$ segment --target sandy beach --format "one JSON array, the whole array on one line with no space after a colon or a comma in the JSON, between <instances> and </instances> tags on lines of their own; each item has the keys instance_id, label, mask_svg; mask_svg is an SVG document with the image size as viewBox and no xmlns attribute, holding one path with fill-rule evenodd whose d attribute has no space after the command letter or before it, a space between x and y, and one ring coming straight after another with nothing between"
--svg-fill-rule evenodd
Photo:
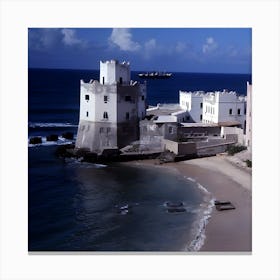
<instances>
[{"instance_id":1,"label":"sandy beach","mask_svg":"<svg viewBox=\"0 0 280 280\"><path fill-rule=\"evenodd\" d=\"M214 207L205 230L206 237L203 245L200 250L203 252L245 252L250 253L252 249L252 218L251 185L251 170L239 165L226 155L195 159L174 163L167 163L162 166L176 169L184 176L191 177L206 188L218 200L228 200L232 202L236 208L236 210L218 211ZM144 164L155 164L156 162L151 160L141 162Z\"/></svg>"}]
</instances>

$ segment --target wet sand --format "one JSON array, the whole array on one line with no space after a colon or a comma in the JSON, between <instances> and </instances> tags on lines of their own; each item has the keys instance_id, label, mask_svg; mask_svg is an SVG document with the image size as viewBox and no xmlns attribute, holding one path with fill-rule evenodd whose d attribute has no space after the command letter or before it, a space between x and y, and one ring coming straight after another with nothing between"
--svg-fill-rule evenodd
<instances>
[{"instance_id":1,"label":"wet sand","mask_svg":"<svg viewBox=\"0 0 280 280\"><path fill-rule=\"evenodd\" d=\"M205 187L218 200L228 200L232 202L236 208L235 210L218 211L214 208L205 230L206 238L204 244L199 251L206 252L246 252L251 253L252 247L252 212L251 189L251 171L247 168L243 168L227 160L227 156L215 156L213 157L203 158L174 163L167 163L162 166L166 167L175 168L183 175L192 178ZM152 160L144 160L141 164L154 164L157 162Z\"/></svg>"}]
</instances>

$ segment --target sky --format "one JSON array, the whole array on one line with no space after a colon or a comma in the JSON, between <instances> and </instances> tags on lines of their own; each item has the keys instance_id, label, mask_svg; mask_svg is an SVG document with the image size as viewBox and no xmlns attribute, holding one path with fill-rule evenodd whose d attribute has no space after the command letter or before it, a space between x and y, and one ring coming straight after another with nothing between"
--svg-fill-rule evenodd
<instances>
[{"instance_id":1,"label":"sky","mask_svg":"<svg viewBox=\"0 0 280 280\"><path fill-rule=\"evenodd\" d=\"M28 28L28 68L93 69L99 70L99 61L115 59L121 61L130 61L131 71L158 71L216 73L251 73L252 63L252 30L248 28Z\"/></svg>"}]
</instances>

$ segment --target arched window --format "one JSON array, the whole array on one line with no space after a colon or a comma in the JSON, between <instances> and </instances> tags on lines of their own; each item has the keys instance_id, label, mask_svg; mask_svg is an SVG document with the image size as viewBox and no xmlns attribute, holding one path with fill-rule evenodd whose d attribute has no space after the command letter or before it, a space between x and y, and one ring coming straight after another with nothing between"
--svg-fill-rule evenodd
<instances>
[{"instance_id":1,"label":"arched window","mask_svg":"<svg viewBox=\"0 0 280 280\"><path fill-rule=\"evenodd\" d=\"M103 114L103 119L108 119L108 114L109 113L105 112Z\"/></svg>"}]
</instances>

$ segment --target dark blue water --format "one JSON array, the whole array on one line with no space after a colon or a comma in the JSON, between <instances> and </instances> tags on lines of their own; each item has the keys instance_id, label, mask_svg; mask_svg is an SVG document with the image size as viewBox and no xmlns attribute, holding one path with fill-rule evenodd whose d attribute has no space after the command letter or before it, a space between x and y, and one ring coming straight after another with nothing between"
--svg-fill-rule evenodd
<instances>
[{"instance_id":1,"label":"dark blue water","mask_svg":"<svg viewBox=\"0 0 280 280\"><path fill-rule=\"evenodd\" d=\"M70 160L66 161L56 158L54 154L57 143L45 143L41 146L29 147L28 171L29 189L28 203L29 211L28 227L29 251L158 251L179 251L188 249L193 250L199 246L191 241L196 240L201 243L200 236L201 227L209 209L209 197L197 187L196 183L181 177L178 173L160 169L121 164L116 164L105 166L82 163ZM28 85L29 95L28 101L29 107L29 136L45 136L52 133L61 134L67 131L76 133L79 114L79 94L80 80L100 79L98 71L73 70L43 70L29 69ZM221 90L225 88L236 91L241 94L246 94L246 81L251 81L251 77L246 75L198 74L174 73L173 78L166 80L155 80L147 81L148 93L148 104L153 105L160 103L178 103L178 90ZM167 213L165 203L168 201L182 201L187 211L182 213ZM132 79L139 80L136 73L132 71ZM124 206L129 205L128 211Z\"/></svg>"}]
</instances>

